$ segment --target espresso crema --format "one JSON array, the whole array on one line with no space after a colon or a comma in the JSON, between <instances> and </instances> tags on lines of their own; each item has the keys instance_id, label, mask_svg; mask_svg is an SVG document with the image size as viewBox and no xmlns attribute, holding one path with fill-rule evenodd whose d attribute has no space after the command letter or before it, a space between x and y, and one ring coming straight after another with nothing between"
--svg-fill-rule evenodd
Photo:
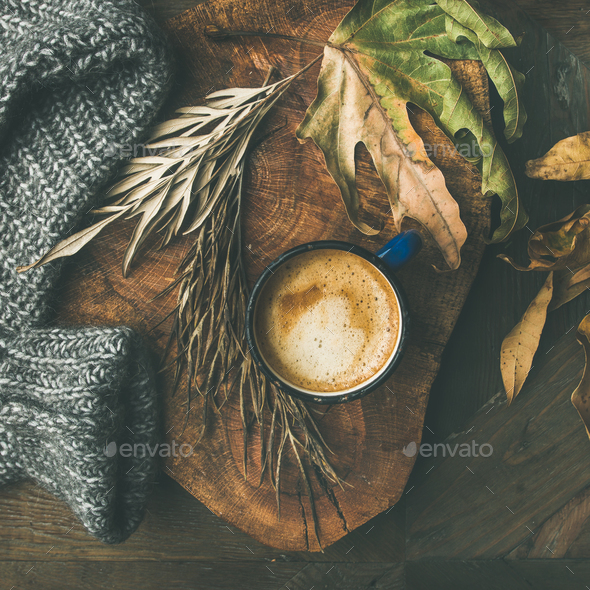
<instances>
[{"instance_id":1,"label":"espresso crema","mask_svg":"<svg viewBox=\"0 0 590 590\"><path fill-rule=\"evenodd\" d=\"M295 256L279 267L265 285L258 299L254 321L255 335L259 350L268 366L281 378L296 388L314 392L339 392L355 388L371 380L390 360L398 345L400 326L400 312L397 297L391 285L379 270L362 257L345 251L333 249L318 249Z\"/></svg>"}]
</instances>

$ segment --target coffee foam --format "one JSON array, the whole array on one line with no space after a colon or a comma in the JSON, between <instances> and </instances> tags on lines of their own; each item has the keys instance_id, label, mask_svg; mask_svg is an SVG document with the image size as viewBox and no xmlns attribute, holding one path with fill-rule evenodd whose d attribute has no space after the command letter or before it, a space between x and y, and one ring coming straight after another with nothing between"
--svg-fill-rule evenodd
<instances>
[{"instance_id":1,"label":"coffee foam","mask_svg":"<svg viewBox=\"0 0 590 590\"><path fill-rule=\"evenodd\" d=\"M390 284L380 271L362 257L345 251L328 249L318 249L299 255L283 264L266 283L258 299L255 317L255 330L258 347L267 364L284 380L298 388L316 392L336 392L350 389L370 380L388 362L395 350L398 342L400 313L396 295Z\"/></svg>"}]
</instances>

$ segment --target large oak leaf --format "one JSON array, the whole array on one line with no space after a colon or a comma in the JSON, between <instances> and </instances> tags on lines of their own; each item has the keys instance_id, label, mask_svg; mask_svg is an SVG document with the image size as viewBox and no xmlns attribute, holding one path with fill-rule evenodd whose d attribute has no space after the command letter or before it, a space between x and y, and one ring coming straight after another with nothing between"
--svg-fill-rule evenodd
<instances>
[{"instance_id":1,"label":"large oak leaf","mask_svg":"<svg viewBox=\"0 0 590 590\"><path fill-rule=\"evenodd\" d=\"M492 78L505 102L506 135L511 142L520 136L526 117L517 93L524 78L510 67L495 47L516 45L516 41L502 25L488 17L476 26L473 14L481 15L476 5L463 1L430 3L423 0L361 0L344 18L328 41L318 82L318 94L297 131L300 141L311 137L324 153L328 170L340 188L351 221L365 234L374 231L358 220L359 197L354 174L354 148L358 142L364 143L372 156L378 173L387 190L397 227L405 216L418 220L435 238L449 266L456 268L460 262L459 252L465 236L465 229L439 172L430 161L407 116L407 103L414 103L430 114L443 132L452 140L478 145L478 153L471 159L482 173L482 192L486 197L497 193L502 200L501 223L493 234L492 241L501 241L526 224L527 218L519 203L515 181L504 153L447 65L438 58L480 60L492 71Z\"/></svg>"}]
</instances>

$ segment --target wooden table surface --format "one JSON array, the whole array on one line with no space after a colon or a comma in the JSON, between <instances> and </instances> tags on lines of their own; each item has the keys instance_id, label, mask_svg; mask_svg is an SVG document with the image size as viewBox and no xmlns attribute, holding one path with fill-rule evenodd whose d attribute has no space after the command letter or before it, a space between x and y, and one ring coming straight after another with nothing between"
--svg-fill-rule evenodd
<instances>
[{"instance_id":1,"label":"wooden table surface","mask_svg":"<svg viewBox=\"0 0 590 590\"><path fill-rule=\"evenodd\" d=\"M90 539L65 506L33 484L7 489L0 494L0 589L35 588L135 588L230 589L241 588L307 590L314 588L361 589L590 588L590 444L569 398L581 373L584 358L573 329L590 308L590 296L582 296L550 316L529 381L511 408L506 408L499 369L500 342L525 309L545 277L516 272L495 257L502 250L523 259L528 232L524 230L508 244L488 248L475 283L443 357L441 370L432 390L425 423L424 442L491 443L495 451L489 458L419 458L401 501L328 548L324 554L275 551L226 524L166 476L160 479L139 532L119 547L108 547ZM550 33L535 36L535 50L515 63L522 71L531 68L528 78L531 117L524 132L530 135L527 154L518 143L508 152L514 167L542 154L558 139L589 128L588 73L557 41L590 64L590 1L517 0L517 4ZM531 216L531 229L565 214L590 197L590 182L564 184L533 182L520 193ZM143 5L161 22L200 2L187 0L140 0ZM491 5L517 19L505 0L490 0ZM549 80L535 73L549 70Z\"/></svg>"}]
</instances>

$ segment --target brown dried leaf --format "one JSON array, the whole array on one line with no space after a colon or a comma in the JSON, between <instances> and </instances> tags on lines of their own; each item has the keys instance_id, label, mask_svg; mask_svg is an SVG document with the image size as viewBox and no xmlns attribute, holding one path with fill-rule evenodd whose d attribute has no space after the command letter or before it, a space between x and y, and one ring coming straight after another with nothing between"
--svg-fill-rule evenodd
<instances>
[{"instance_id":1,"label":"brown dried leaf","mask_svg":"<svg viewBox=\"0 0 590 590\"><path fill-rule=\"evenodd\" d=\"M528 267L521 266L505 255L498 255L518 270L527 271L533 270L542 271L555 271L553 282L554 287L552 300L549 306L549 311L555 310L590 288L590 205L585 204L561 220L542 226L529 238L528 249L528 254L531 260Z\"/></svg>"},{"instance_id":2,"label":"brown dried leaf","mask_svg":"<svg viewBox=\"0 0 590 590\"><path fill-rule=\"evenodd\" d=\"M428 158L422 141L411 126L404 101L390 99L390 109L394 112L398 130L392 126L391 114L386 111L358 65L347 54L326 46L325 57L318 83L318 95L297 132L299 140L311 138L323 152L328 170L340 190L350 221L363 233L372 235L378 232L359 219L360 197L356 183L355 150L357 143L363 143L371 155L378 174L387 192L396 226L400 230L403 219L409 217L419 221L435 239L449 267L454 270L460 266L460 250L467 237L467 231L460 217L459 207L448 191L442 173ZM407 144L413 144L413 153L408 152Z\"/></svg>"},{"instance_id":3,"label":"brown dried leaf","mask_svg":"<svg viewBox=\"0 0 590 590\"><path fill-rule=\"evenodd\" d=\"M573 393L571 399L572 403L577 410L586 428L586 432L590 438L590 374L588 371L588 362L590 355L590 313L581 322L578 328L578 341L583 346L585 355L585 366L581 381Z\"/></svg>"},{"instance_id":4,"label":"brown dried leaf","mask_svg":"<svg viewBox=\"0 0 590 590\"><path fill-rule=\"evenodd\" d=\"M559 141L544 156L526 163L526 174L531 178L537 178L547 180L569 181L586 179L590 179L590 132L585 132Z\"/></svg>"},{"instance_id":5,"label":"brown dried leaf","mask_svg":"<svg viewBox=\"0 0 590 590\"><path fill-rule=\"evenodd\" d=\"M504 339L501 349L501 372L507 396L508 404L518 395L532 366L533 357L537 349L547 314L547 309L552 297L553 289L553 273L551 272L543 286L524 314L521 320Z\"/></svg>"},{"instance_id":6,"label":"brown dried leaf","mask_svg":"<svg viewBox=\"0 0 590 590\"><path fill-rule=\"evenodd\" d=\"M573 273L590 263L590 205L586 204L579 207L569 215L558 221L539 227L529 239L528 246L528 254L531 261L528 267L520 266L509 257L504 254L498 256L509 263L516 269L525 271L534 270L557 270L566 269Z\"/></svg>"}]
</instances>

